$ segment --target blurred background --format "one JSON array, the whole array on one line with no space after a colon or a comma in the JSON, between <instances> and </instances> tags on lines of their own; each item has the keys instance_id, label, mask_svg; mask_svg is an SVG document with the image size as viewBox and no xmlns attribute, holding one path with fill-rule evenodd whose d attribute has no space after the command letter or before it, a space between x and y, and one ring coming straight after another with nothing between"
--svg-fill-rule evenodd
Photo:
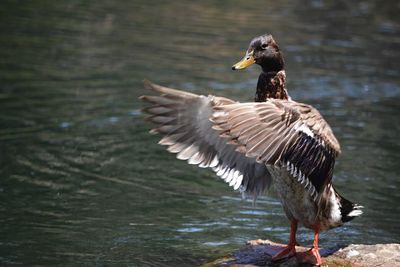
<instances>
[{"instance_id":1,"label":"blurred background","mask_svg":"<svg viewBox=\"0 0 400 267\"><path fill-rule=\"evenodd\" d=\"M231 66L243 56L250 40L259 34L272 33L284 52L289 93L295 100L315 105L329 122L342 146L342 153L337 162L334 179L337 189L346 197L365 206L364 215L340 228L323 233L320 240L322 247L353 243L379 243L400 242L399 120L400 104L400 1L357 0L353 1L314 0L288 1L77 1L5 1L0 6L0 265L102 266L107 265L130 266L192 266L207 262L240 247L249 239L266 238L286 243L289 233L289 224L276 197L271 193L259 199L255 207L221 181L210 171L196 168L176 159L157 144L158 137L147 134L150 127L139 110L145 106L136 99L145 92L141 81L146 78L161 84L203 94L215 94L243 101L252 101L260 68L256 66L241 72L231 72ZM303 228L299 230L298 241L307 246L312 242L312 232Z\"/></svg>"}]
</instances>

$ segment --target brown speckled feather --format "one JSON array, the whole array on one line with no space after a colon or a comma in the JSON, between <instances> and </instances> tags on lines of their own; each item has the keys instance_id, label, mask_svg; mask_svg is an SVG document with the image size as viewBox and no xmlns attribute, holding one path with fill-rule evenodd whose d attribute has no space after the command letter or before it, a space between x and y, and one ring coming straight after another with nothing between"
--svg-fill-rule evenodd
<instances>
[{"instance_id":1,"label":"brown speckled feather","mask_svg":"<svg viewBox=\"0 0 400 267\"><path fill-rule=\"evenodd\" d=\"M212 120L214 124L213 128L221 132L225 138L233 140L241 152L245 153L247 157L255 158L257 162L269 165L280 165L284 167L290 166L308 178L318 192L331 181L335 158L340 152L340 146L329 126L317 110L308 105L287 100L273 99L268 99L263 103L238 103L214 107Z\"/></svg>"},{"instance_id":2,"label":"brown speckled feather","mask_svg":"<svg viewBox=\"0 0 400 267\"><path fill-rule=\"evenodd\" d=\"M219 176L236 189L251 195L256 196L262 193L271 183L271 177L265 165L257 163L255 159L246 157L243 153L236 151L237 146L220 136L220 133L212 128L213 124L210 120L214 111L215 107L236 103L229 99L221 97L199 95L164 87L145 81L145 87L160 94L157 96L142 96L141 99L152 103L152 106L145 108L143 111L151 115L146 118L157 125L150 133L158 133L164 136L158 143L168 146L168 151L177 154L177 158L183 160L187 160L189 164L194 164L200 167L210 167ZM237 115L242 116L239 110Z\"/></svg>"},{"instance_id":3,"label":"brown speckled feather","mask_svg":"<svg viewBox=\"0 0 400 267\"><path fill-rule=\"evenodd\" d=\"M236 189L255 195L260 194L272 181L266 165L278 165L289 169L313 184L314 188L309 189L312 193L321 191L331 180L335 158L340 152L340 147L329 126L316 109L308 105L287 100L269 99L263 103L237 103L226 98L211 96L203 96L159 86L146 81L145 87L159 93L159 96L143 96L142 99L150 102L154 105L143 110L151 115L147 119L156 124L156 128L152 129L151 133L159 133L165 136L158 143L168 146L168 152L177 153L177 159L187 160L191 164L212 168L219 176Z\"/></svg>"}]
</instances>

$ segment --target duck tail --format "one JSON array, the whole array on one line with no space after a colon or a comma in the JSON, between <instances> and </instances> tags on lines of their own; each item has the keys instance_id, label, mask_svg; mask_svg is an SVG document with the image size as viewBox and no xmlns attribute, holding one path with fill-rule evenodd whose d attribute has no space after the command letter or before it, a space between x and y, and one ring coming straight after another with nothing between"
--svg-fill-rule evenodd
<instances>
[{"instance_id":1,"label":"duck tail","mask_svg":"<svg viewBox=\"0 0 400 267\"><path fill-rule=\"evenodd\" d=\"M350 201L339 195L338 196L340 200L340 209L342 220L342 222L347 222L355 218L356 217L360 216L363 212L361 209L363 208L363 206L353 203Z\"/></svg>"}]
</instances>

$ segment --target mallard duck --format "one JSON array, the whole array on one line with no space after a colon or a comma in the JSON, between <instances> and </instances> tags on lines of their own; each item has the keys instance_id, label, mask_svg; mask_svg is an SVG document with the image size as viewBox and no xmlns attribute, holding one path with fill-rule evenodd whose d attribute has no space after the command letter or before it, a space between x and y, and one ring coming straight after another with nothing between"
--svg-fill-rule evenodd
<instances>
[{"instance_id":1,"label":"mallard duck","mask_svg":"<svg viewBox=\"0 0 400 267\"><path fill-rule=\"evenodd\" d=\"M235 70L243 69L255 63L261 66L262 71L258 79L255 102L242 103L223 97L210 95L206 96L164 87L145 81L144 87L159 94L140 98L153 104L143 110L150 115L147 119L157 125L149 132L163 134L159 144L167 146L168 151L177 154L177 158L204 168L209 167L230 186L246 195L259 196L273 183L291 225L290 238L287 246L271 259L275 261L296 255L296 231L299 223L308 228L314 230L314 241L310 250L298 256L301 261L321 265L321 259L318 248L318 238L320 231L340 226L344 223L362 214L361 207L342 197L335 189L332 183L332 178L335 160L342 150L330 127L318 111L309 105L293 101L289 96L285 85L286 81L283 56L277 44L271 35L267 34L254 38L251 42L243 59L231 68Z\"/></svg>"}]
</instances>

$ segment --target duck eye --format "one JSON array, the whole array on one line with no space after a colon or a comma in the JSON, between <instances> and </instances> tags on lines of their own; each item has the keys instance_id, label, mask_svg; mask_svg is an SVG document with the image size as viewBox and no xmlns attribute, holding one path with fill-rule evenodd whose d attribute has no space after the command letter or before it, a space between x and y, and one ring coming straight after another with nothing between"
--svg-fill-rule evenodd
<instances>
[{"instance_id":1,"label":"duck eye","mask_svg":"<svg viewBox=\"0 0 400 267\"><path fill-rule=\"evenodd\" d=\"M262 50L263 49L266 49L268 46L269 45L265 43L261 45Z\"/></svg>"}]
</instances>

